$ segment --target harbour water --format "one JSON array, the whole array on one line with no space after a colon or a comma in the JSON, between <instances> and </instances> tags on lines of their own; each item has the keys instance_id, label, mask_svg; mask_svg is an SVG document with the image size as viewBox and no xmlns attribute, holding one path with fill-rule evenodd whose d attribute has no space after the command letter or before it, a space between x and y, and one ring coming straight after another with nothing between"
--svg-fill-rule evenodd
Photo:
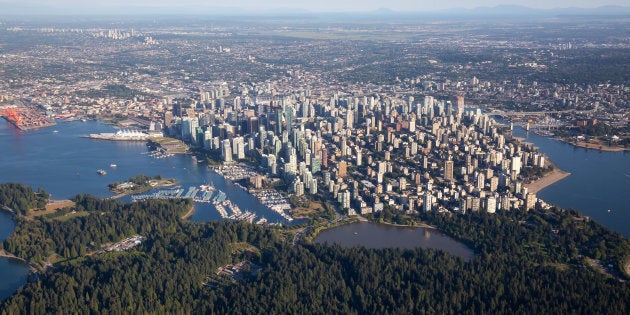
<instances>
[{"instance_id":1,"label":"harbour water","mask_svg":"<svg viewBox=\"0 0 630 315\"><path fill-rule=\"evenodd\" d=\"M0 156L0 182L20 182L36 189L40 187L51 193L54 199L68 199L78 194L85 193L100 197L109 197L113 195L107 188L108 183L123 181L140 173L151 176L160 175L165 178L175 178L182 188L211 184L217 189L225 192L228 198L238 205L243 212L247 210L256 213L258 219L264 217L271 223L288 223L280 215L270 210L241 188L226 180L212 170L204 163L198 163L188 155L177 155L161 158L155 158L149 155L144 141L111 141L81 138L81 136L93 133L115 132L115 128L102 122L96 121L59 123L57 126L22 132L0 118L0 146L3 152ZM222 220L212 203L195 203L196 210L190 220L197 221ZM96 173L100 169L106 170L107 174L103 176ZM111 168L110 164L116 164L116 168Z\"/></svg>"},{"instance_id":2,"label":"harbour water","mask_svg":"<svg viewBox=\"0 0 630 315\"><path fill-rule=\"evenodd\" d=\"M630 192L630 152L607 152L596 150L580 148L551 138L539 136L531 132L527 133L523 128L514 127L514 135L523 138L525 142L533 143L540 151L544 153L561 169L572 174L568 177L544 189L537 194L540 199L563 208L571 208L579 211L583 214L592 218L599 223L630 238L630 200L628 196Z\"/></svg>"},{"instance_id":3,"label":"harbour water","mask_svg":"<svg viewBox=\"0 0 630 315\"><path fill-rule=\"evenodd\" d=\"M51 193L53 199L68 199L78 194L85 193L100 197L110 197L114 194L108 190L107 185L112 182L123 181L138 174L159 175L165 178L175 178L184 189L205 184L211 184L218 190L225 192L226 196L240 207L242 211L248 210L256 213L258 219L264 217L271 223L288 223L280 215L268 209L241 188L226 180L203 164L198 163L189 156L179 155L157 159L149 155L144 141L135 142L111 141L80 138L91 133L115 132L114 127L97 121L60 123L53 127L24 131L19 130L0 118L0 183L16 182L28 185L36 189L40 187ZM29 271L29 267L17 260L0 257L0 299L10 297L18 288L26 283ZM213 205L208 203L195 203L195 213L188 220L199 222L223 220ZM9 213L0 211L0 243L14 232L15 223ZM99 169L106 169L107 175L96 174ZM131 201L128 196L122 201ZM116 163L114 168L109 166Z\"/></svg>"},{"instance_id":4,"label":"harbour water","mask_svg":"<svg viewBox=\"0 0 630 315\"><path fill-rule=\"evenodd\" d=\"M28 275L30 271L28 266L22 262L14 259L4 257L0 257L0 300L8 298L22 286L27 282ZM13 233L15 227L15 223L13 220L12 215L8 212L0 210L0 242L4 241L7 238Z\"/></svg>"},{"instance_id":5,"label":"harbour water","mask_svg":"<svg viewBox=\"0 0 630 315\"><path fill-rule=\"evenodd\" d=\"M363 246L376 249L387 248L400 248L411 249L419 247L443 250L469 261L474 256L474 252L464 245L443 234L436 230L431 229L408 227L403 227L372 223L364 222L345 225L328 230L321 233L315 238L314 242L319 243L336 243L346 247Z\"/></svg>"}]
</instances>

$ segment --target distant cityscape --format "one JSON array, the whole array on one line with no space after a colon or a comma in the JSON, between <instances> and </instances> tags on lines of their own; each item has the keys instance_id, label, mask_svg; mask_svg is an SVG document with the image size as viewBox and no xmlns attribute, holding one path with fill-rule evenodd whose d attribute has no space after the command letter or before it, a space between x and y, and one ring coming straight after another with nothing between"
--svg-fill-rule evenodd
<instances>
[{"instance_id":1,"label":"distant cityscape","mask_svg":"<svg viewBox=\"0 0 630 315\"><path fill-rule=\"evenodd\" d=\"M371 25L282 27L274 21L238 26L222 21L203 26L180 27L164 25L118 28L6 25L3 34L13 40L3 47L0 103L5 117L23 130L54 124L54 120L105 119L136 131L91 137L119 140L144 140L159 135L181 139L197 152L223 163L247 162L257 167L260 177L253 177L252 185L259 190L281 179L288 194L304 200L331 200L342 214L367 214L387 209L412 213L419 211L466 212L529 209L547 204L539 201L529 183L548 175L553 168L542 153L510 136L514 124L546 135L563 134L565 140L621 149L629 147L629 107L627 73L621 73L619 80L598 82L596 77L581 77L585 82L553 81L554 73L573 70L564 60L592 58L593 51L602 50L598 58L615 60L614 53L630 46L621 33L602 38L572 33L561 36L541 30L505 41L502 29L489 23L479 34L469 35L463 27L443 27L420 23L405 23L382 30ZM585 134L581 130L599 124L612 132L603 135ZM389 41L379 43L384 31L395 35ZM32 41L45 39L49 44L28 45ZM500 123L490 115L501 117Z\"/></svg>"},{"instance_id":2,"label":"distant cityscape","mask_svg":"<svg viewBox=\"0 0 630 315\"><path fill-rule=\"evenodd\" d=\"M457 17L381 10L358 13L297 13L291 9L253 14L254 6L231 15L203 15L208 4L198 5L196 15L176 15L189 7L156 16L139 4L116 16L106 16L117 1L88 8L77 3L75 11L104 9L101 16L54 15L64 5L39 6L30 13L51 8L50 15L10 15L30 6L28 2L0 7L0 41L0 178L0 278L0 308L7 313L211 313L264 314L569 313L629 313L630 250L626 193L630 183L630 36L627 7L580 9L532 9L510 6L455 10Z\"/></svg>"}]
</instances>

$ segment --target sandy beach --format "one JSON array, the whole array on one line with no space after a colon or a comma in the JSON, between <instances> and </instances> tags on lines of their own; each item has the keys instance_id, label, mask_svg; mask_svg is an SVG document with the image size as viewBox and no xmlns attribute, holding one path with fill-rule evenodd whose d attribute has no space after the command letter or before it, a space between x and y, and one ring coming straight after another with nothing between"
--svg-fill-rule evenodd
<instances>
[{"instance_id":1,"label":"sandy beach","mask_svg":"<svg viewBox=\"0 0 630 315\"><path fill-rule=\"evenodd\" d=\"M541 190L569 176L571 174L568 172L566 172L554 166L554 169L541 178L525 185L528 189L528 192L537 193Z\"/></svg>"},{"instance_id":2,"label":"sandy beach","mask_svg":"<svg viewBox=\"0 0 630 315\"><path fill-rule=\"evenodd\" d=\"M547 187L571 175L571 173L559 169L547 156L547 160L550 165L553 166L553 170L537 180L531 182L523 185L528 188L528 192L537 193ZM533 143L527 142L526 143L525 138L518 137L514 137L519 143L535 147Z\"/></svg>"}]
</instances>

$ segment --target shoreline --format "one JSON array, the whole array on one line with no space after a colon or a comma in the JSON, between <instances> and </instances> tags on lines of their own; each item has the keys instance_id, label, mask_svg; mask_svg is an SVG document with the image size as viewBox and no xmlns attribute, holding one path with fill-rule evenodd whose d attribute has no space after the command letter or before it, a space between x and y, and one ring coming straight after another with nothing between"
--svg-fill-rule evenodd
<instances>
[{"instance_id":1,"label":"shoreline","mask_svg":"<svg viewBox=\"0 0 630 315\"><path fill-rule=\"evenodd\" d=\"M381 222L377 222L371 221L367 220L369 221L361 221L375 224L379 224L397 227L419 228L430 229L438 231L439 231L439 229L426 223L422 222L418 222L418 225L410 225L398 224L390 222L385 221Z\"/></svg>"},{"instance_id":2,"label":"shoreline","mask_svg":"<svg viewBox=\"0 0 630 315\"><path fill-rule=\"evenodd\" d=\"M57 123L53 121L46 121L42 124L41 125L23 126L17 124L3 115L4 116L0 116L3 118L13 126L19 130L25 132L27 131L50 127L57 125Z\"/></svg>"},{"instance_id":3,"label":"shoreline","mask_svg":"<svg viewBox=\"0 0 630 315\"><path fill-rule=\"evenodd\" d=\"M0 211L5 211L3 212L9 213L14 215L18 214L14 210L6 206L0 204Z\"/></svg>"},{"instance_id":4,"label":"shoreline","mask_svg":"<svg viewBox=\"0 0 630 315\"><path fill-rule=\"evenodd\" d=\"M6 258L10 260L18 261L23 264L29 267L29 268L32 273L35 273L44 272L46 268L42 269L41 269L36 265L29 261L22 258L16 256L11 253L8 252L3 249L0 249L0 258Z\"/></svg>"},{"instance_id":5,"label":"shoreline","mask_svg":"<svg viewBox=\"0 0 630 315\"><path fill-rule=\"evenodd\" d=\"M335 222L330 222L326 225L316 227L312 225L308 226L312 228L312 230L308 235L304 235L304 240L311 244L319 234L327 230L346 225L354 223L367 222L365 218L361 216L347 216L339 221Z\"/></svg>"},{"instance_id":6,"label":"shoreline","mask_svg":"<svg viewBox=\"0 0 630 315\"><path fill-rule=\"evenodd\" d=\"M378 222L372 221L360 215L353 216L346 216L347 220L342 220L333 224L325 226L314 228L313 233L308 236L312 242L320 233L325 231L346 225L358 223L363 223L376 224L396 227L415 228L431 229L440 232L438 228L423 222L419 222L418 225L408 225L398 224L390 222Z\"/></svg>"},{"instance_id":7,"label":"shoreline","mask_svg":"<svg viewBox=\"0 0 630 315\"><path fill-rule=\"evenodd\" d=\"M117 195L105 198L107 199L111 199L116 200L126 196L133 195L142 194L142 193L156 189L178 185L178 181L175 179L166 179L159 183L155 186L146 187L138 190L123 191L118 193L110 188L110 192L111 192Z\"/></svg>"},{"instance_id":8,"label":"shoreline","mask_svg":"<svg viewBox=\"0 0 630 315\"><path fill-rule=\"evenodd\" d=\"M550 163L554 168L552 171L546 174L542 177L536 180L531 182L524 185L528 190L528 192L535 194L556 183L571 175L571 173L564 171L560 169L554 164Z\"/></svg>"},{"instance_id":9,"label":"shoreline","mask_svg":"<svg viewBox=\"0 0 630 315\"><path fill-rule=\"evenodd\" d=\"M558 167L547 155L543 153L546 158L548 163L553 167L553 170L540 178L524 185L528 190L528 192L536 194L539 192L571 175L571 173L563 170ZM513 136L513 138L517 140L518 143L538 148L531 142L527 142L525 138ZM563 140L558 138L553 138L559 141L564 142Z\"/></svg>"},{"instance_id":10,"label":"shoreline","mask_svg":"<svg viewBox=\"0 0 630 315\"><path fill-rule=\"evenodd\" d=\"M188 212L184 214L181 218L183 220L188 221L188 220L194 213L196 209L195 208L194 203L193 203L190 208Z\"/></svg>"},{"instance_id":11,"label":"shoreline","mask_svg":"<svg viewBox=\"0 0 630 315\"><path fill-rule=\"evenodd\" d=\"M553 138L555 139L562 142L569 144L577 148L581 148L599 151L612 152L621 152L630 151L630 148L617 147L613 147L599 144L596 144L584 142L575 142L571 141L561 138Z\"/></svg>"},{"instance_id":12,"label":"shoreline","mask_svg":"<svg viewBox=\"0 0 630 315\"><path fill-rule=\"evenodd\" d=\"M38 266L31 262L22 258L18 257L11 253L6 251L4 248L0 248L0 258L6 258L10 260L18 261L23 264L29 267L30 272L35 273L42 272L46 271L45 267L44 269L39 268ZM14 210L2 205L0 207L0 211L4 212L9 213L13 216L12 220L17 223L16 218L18 215ZM7 238L11 237L15 233L13 232ZM4 242L4 240L1 241Z\"/></svg>"}]
</instances>

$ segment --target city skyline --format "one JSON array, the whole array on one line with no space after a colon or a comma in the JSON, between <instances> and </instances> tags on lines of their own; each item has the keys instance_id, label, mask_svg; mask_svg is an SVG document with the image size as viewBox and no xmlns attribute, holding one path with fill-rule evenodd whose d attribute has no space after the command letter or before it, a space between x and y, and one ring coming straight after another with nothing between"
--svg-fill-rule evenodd
<instances>
[{"instance_id":1,"label":"city skyline","mask_svg":"<svg viewBox=\"0 0 630 315\"><path fill-rule=\"evenodd\" d=\"M176 6L167 1L126 3L67 0L54 4L6 5L0 0L0 243L0 307L2 314L89 313L301 314L542 313L628 314L630 307L630 213L626 196L630 188L630 7L540 9L512 6L422 11L408 1L391 2L400 8L378 9L379 1L366 2L359 12L356 0L334 5L325 0L303 10L285 6L293 3L272 0L265 9L239 9L183 0Z\"/></svg>"}]
</instances>

